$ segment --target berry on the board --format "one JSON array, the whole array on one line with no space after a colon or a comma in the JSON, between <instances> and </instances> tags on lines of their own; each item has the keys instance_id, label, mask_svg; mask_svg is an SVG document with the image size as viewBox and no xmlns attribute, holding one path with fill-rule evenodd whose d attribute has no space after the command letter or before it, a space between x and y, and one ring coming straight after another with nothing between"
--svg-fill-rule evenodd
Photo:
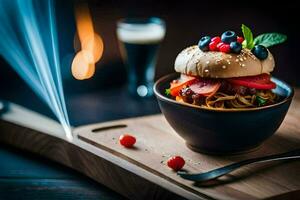
<instances>
[{"instance_id":1,"label":"berry on the board","mask_svg":"<svg viewBox=\"0 0 300 200\"><path fill-rule=\"evenodd\" d=\"M267 58L268 56L268 52L267 48L261 45L255 45L251 51L258 59L263 60Z\"/></svg>"},{"instance_id":2,"label":"berry on the board","mask_svg":"<svg viewBox=\"0 0 300 200\"><path fill-rule=\"evenodd\" d=\"M225 44L221 45L219 49L220 51L225 53L229 53L231 49L230 50L230 45L228 44Z\"/></svg>"},{"instance_id":3,"label":"berry on the board","mask_svg":"<svg viewBox=\"0 0 300 200\"><path fill-rule=\"evenodd\" d=\"M128 134L124 134L119 137L119 141L121 145L127 148L131 148L136 142L136 138L133 136Z\"/></svg>"},{"instance_id":4,"label":"berry on the board","mask_svg":"<svg viewBox=\"0 0 300 200\"><path fill-rule=\"evenodd\" d=\"M208 51L209 49L209 44L211 41L211 37L209 36L206 36L202 37L199 41L198 45L201 50L204 51Z\"/></svg>"},{"instance_id":5,"label":"berry on the board","mask_svg":"<svg viewBox=\"0 0 300 200\"><path fill-rule=\"evenodd\" d=\"M176 156L169 158L167 162L168 167L169 167L175 171L178 171L182 169L185 164L185 160L181 157L179 156Z\"/></svg>"},{"instance_id":6,"label":"berry on the board","mask_svg":"<svg viewBox=\"0 0 300 200\"><path fill-rule=\"evenodd\" d=\"M217 44L218 46L218 42L216 41L211 41L209 44L209 50L212 51L218 51Z\"/></svg>"},{"instance_id":7,"label":"berry on the board","mask_svg":"<svg viewBox=\"0 0 300 200\"><path fill-rule=\"evenodd\" d=\"M237 36L235 32L231 31L227 31L223 33L221 37L222 42L228 44L230 44L232 42L237 41Z\"/></svg>"},{"instance_id":8,"label":"berry on the board","mask_svg":"<svg viewBox=\"0 0 300 200\"><path fill-rule=\"evenodd\" d=\"M239 54L242 49L242 44L238 42L231 42L230 44L231 52Z\"/></svg>"},{"instance_id":9,"label":"berry on the board","mask_svg":"<svg viewBox=\"0 0 300 200\"><path fill-rule=\"evenodd\" d=\"M221 42L221 38L218 36L214 37L211 39L211 43L212 42L220 43Z\"/></svg>"},{"instance_id":10,"label":"berry on the board","mask_svg":"<svg viewBox=\"0 0 300 200\"><path fill-rule=\"evenodd\" d=\"M244 40L244 38L240 36L237 37L237 42L241 43L241 45Z\"/></svg>"}]
</instances>

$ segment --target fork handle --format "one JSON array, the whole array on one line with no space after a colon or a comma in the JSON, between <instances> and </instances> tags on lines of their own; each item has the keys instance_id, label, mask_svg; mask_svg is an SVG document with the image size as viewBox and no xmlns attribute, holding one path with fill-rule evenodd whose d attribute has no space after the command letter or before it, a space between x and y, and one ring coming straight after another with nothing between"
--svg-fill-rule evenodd
<instances>
[{"instance_id":1,"label":"fork handle","mask_svg":"<svg viewBox=\"0 0 300 200\"><path fill-rule=\"evenodd\" d=\"M243 161L238 162L233 164L239 164L237 165L242 166L254 163L260 163L272 161L281 160L291 159L295 158L299 158L300 156L300 149L299 149L279 154L277 154L261 157L248 159Z\"/></svg>"},{"instance_id":2,"label":"fork handle","mask_svg":"<svg viewBox=\"0 0 300 200\"><path fill-rule=\"evenodd\" d=\"M294 159L300 158L300 149L299 149L288 152L261 157L248 159L219 168L203 173L197 174L187 174L179 172L178 173L180 176L186 179L196 181L202 181L209 180L222 176L231 172L243 166L255 163L261 163L266 162L279 160ZM209 175L208 176L200 178L200 176L205 174Z\"/></svg>"}]
</instances>

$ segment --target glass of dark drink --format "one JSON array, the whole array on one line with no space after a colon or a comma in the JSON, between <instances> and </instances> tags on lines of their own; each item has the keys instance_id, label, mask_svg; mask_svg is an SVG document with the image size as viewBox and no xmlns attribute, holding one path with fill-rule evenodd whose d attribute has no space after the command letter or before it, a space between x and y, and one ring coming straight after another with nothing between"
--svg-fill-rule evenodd
<instances>
[{"instance_id":1,"label":"glass of dark drink","mask_svg":"<svg viewBox=\"0 0 300 200\"><path fill-rule=\"evenodd\" d=\"M117 36L119 40L121 54L127 67L128 75L128 88L130 93L136 96L144 97L148 97L153 95L153 89L152 89L154 81L155 69L156 62L159 45L164 38L166 30L165 23L162 19L155 17L150 18L142 19L129 18L123 19L118 21L117 26Z\"/></svg>"}]
</instances>

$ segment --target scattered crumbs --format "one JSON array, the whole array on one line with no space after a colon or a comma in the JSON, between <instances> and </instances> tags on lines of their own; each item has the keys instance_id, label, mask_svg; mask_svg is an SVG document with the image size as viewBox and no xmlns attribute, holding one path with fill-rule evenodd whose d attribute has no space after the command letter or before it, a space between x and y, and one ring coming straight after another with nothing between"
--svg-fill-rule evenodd
<instances>
[{"instance_id":1,"label":"scattered crumbs","mask_svg":"<svg viewBox=\"0 0 300 200\"><path fill-rule=\"evenodd\" d=\"M169 158L173 156L173 155L168 154L164 154L163 153L162 158Z\"/></svg>"},{"instance_id":2,"label":"scattered crumbs","mask_svg":"<svg viewBox=\"0 0 300 200\"><path fill-rule=\"evenodd\" d=\"M204 72L208 73L210 71L207 69L205 69Z\"/></svg>"},{"instance_id":3,"label":"scattered crumbs","mask_svg":"<svg viewBox=\"0 0 300 200\"><path fill-rule=\"evenodd\" d=\"M224 69L226 69L226 66L224 65L221 67Z\"/></svg>"},{"instance_id":4,"label":"scattered crumbs","mask_svg":"<svg viewBox=\"0 0 300 200\"><path fill-rule=\"evenodd\" d=\"M238 59L241 61L243 61L243 58Z\"/></svg>"},{"instance_id":5,"label":"scattered crumbs","mask_svg":"<svg viewBox=\"0 0 300 200\"><path fill-rule=\"evenodd\" d=\"M198 161L195 161L191 159L185 159L187 163L191 163L190 164L195 166L196 165L201 165L202 162Z\"/></svg>"},{"instance_id":6,"label":"scattered crumbs","mask_svg":"<svg viewBox=\"0 0 300 200\"><path fill-rule=\"evenodd\" d=\"M206 61L206 64L209 64L210 62L211 61Z\"/></svg>"},{"instance_id":7,"label":"scattered crumbs","mask_svg":"<svg viewBox=\"0 0 300 200\"><path fill-rule=\"evenodd\" d=\"M231 54L229 57L230 58L232 58Z\"/></svg>"},{"instance_id":8,"label":"scattered crumbs","mask_svg":"<svg viewBox=\"0 0 300 200\"><path fill-rule=\"evenodd\" d=\"M240 65L243 67L245 67L245 64Z\"/></svg>"},{"instance_id":9,"label":"scattered crumbs","mask_svg":"<svg viewBox=\"0 0 300 200\"><path fill-rule=\"evenodd\" d=\"M159 162L162 164L165 162L163 161Z\"/></svg>"},{"instance_id":10,"label":"scattered crumbs","mask_svg":"<svg viewBox=\"0 0 300 200\"><path fill-rule=\"evenodd\" d=\"M236 59L235 62L239 62L239 59Z\"/></svg>"},{"instance_id":11,"label":"scattered crumbs","mask_svg":"<svg viewBox=\"0 0 300 200\"><path fill-rule=\"evenodd\" d=\"M145 149L145 151L148 151L148 149Z\"/></svg>"},{"instance_id":12,"label":"scattered crumbs","mask_svg":"<svg viewBox=\"0 0 300 200\"><path fill-rule=\"evenodd\" d=\"M115 140L114 136L112 139L113 140Z\"/></svg>"}]
</instances>

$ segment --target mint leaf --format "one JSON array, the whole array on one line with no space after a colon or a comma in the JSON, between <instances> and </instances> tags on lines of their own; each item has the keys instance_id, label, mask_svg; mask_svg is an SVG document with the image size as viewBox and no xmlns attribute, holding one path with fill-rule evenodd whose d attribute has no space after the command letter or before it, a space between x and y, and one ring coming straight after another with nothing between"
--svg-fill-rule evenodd
<instances>
[{"instance_id":1,"label":"mint leaf","mask_svg":"<svg viewBox=\"0 0 300 200\"><path fill-rule=\"evenodd\" d=\"M241 27L244 39L243 43L242 44L243 48L253 49L252 48L254 47L254 43L252 31L251 32L250 28L243 24L242 23L242 27Z\"/></svg>"},{"instance_id":2,"label":"mint leaf","mask_svg":"<svg viewBox=\"0 0 300 200\"><path fill-rule=\"evenodd\" d=\"M170 95L170 89L166 89L165 92L166 95Z\"/></svg>"},{"instance_id":3,"label":"mint leaf","mask_svg":"<svg viewBox=\"0 0 300 200\"><path fill-rule=\"evenodd\" d=\"M266 33L258 36L254 39L254 44L257 45L262 45L266 47L268 47L282 43L286 41L287 40L287 36L283 34L277 33Z\"/></svg>"},{"instance_id":4,"label":"mint leaf","mask_svg":"<svg viewBox=\"0 0 300 200\"><path fill-rule=\"evenodd\" d=\"M256 100L258 104L258 106L262 106L266 104L267 100L259 96L256 96Z\"/></svg>"}]
</instances>

